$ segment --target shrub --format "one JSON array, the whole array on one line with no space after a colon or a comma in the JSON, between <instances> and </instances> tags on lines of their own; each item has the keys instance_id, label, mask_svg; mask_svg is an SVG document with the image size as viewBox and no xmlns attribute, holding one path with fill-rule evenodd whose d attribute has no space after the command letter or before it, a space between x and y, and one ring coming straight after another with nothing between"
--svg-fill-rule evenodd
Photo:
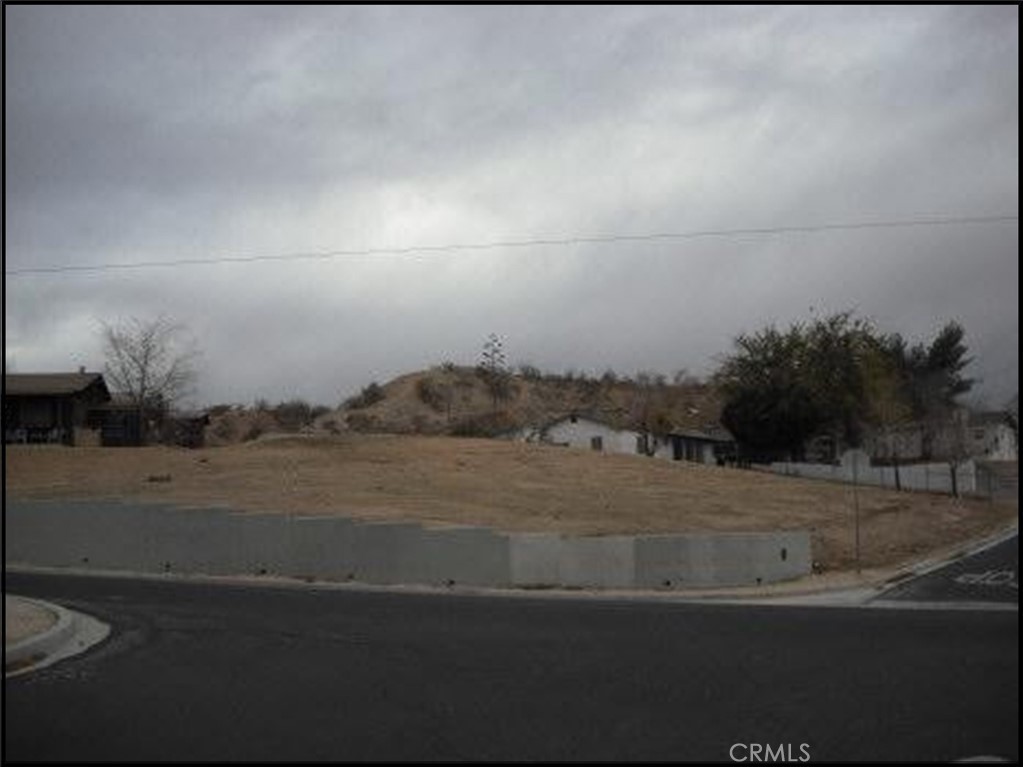
<instances>
[{"instance_id":1,"label":"shrub","mask_svg":"<svg viewBox=\"0 0 1023 767\"><path fill-rule=\"evenodd\" d=\"M211 427L211 433L216 439L225 442L233 442L235 435L235 427L231 422L225 419L217 419Z\"/></svg>"},{"instance_id":2,"label":"shrub","mask_svg":"<svg viewBox=\"0 0 1023 767\"><path fill-rule=\"evenodd\" d=\"M450 433L454 436L467 437L480 437L491 438L515 428L516 424L507 413L499 412L466 417L459 420L453 426Z\"/></svg>"},{"instance_id":3,"label":"shrub","mask_svg":"<svg viewBox=\"0 0 1023 767\"><path fill-rule=\"evenodd\" d=\"M242 436L242 441L245 442L255 440L265 432L264 426L258 422L253 422Z\"/></svg>"},{"instance_id":4,"label":"shrub","mask_svg":"<svg viewBox=\"0 0 1023 767\"><path fill-rule=\"evenodd\" d=\"M576 384L576 390L587 400L591 400L595 398L599 395L601 388L600 380L587 378L580 378Z\"/></svg>"},{"instance_id":5,"label":"shrub","mask_svg":"<svg viewBox=\"0 0 1023 767\"><path fill-rule=\"evenodd\" d=\"M346 416L345 421L351 430L359 432L370 432L378 429L379 423L378 419L369 414L359 413L352 413Z\"/></svg>"},{"instance_id":6,"label":"shrub","mask_svg":"<svg viewBox=\"0 0 1023 767\"><path fill-rule=\"evenodd\" d=\"M540 369L533 365L524 363L519 366L519 373L526 381L539 381L543 378L543 374Z\"/></svg>"},{"instance_id":7,"label":"shrub","mask_svg":"<svg viewBox=\"0 0 1023 767\"><path fill-rule=\"evenodd\" d=\"M309 424L312 419L312 407L302 399L297 399L286 402L281 402L272 413L284 431L294 432Z\"/></svg>"},{"instance_id":8,"label":"shrub","mask_svg":"<svg viewBox=\"0 0 1023 767\"><path fill-rule=\"evenodd\" d=\"M386 398L386 394L381 386L377 382L372 382L361 390L360 394L350 398L343 403L343 406L349 409L359 409L366 408Z\"/></svg>"},{"instance_id":9,"label":"shrub","mask_svg":"<svg viewBox=\"0 0 1023 767\"><path fill-rule=\"evenodd\" d=\"M442 384L438 384L429 378L424 377L417 380L415 387L416 394L421 401L435 410L439 412L444 410L450 398L450 388Z\"/></svg>"}]
</instances>

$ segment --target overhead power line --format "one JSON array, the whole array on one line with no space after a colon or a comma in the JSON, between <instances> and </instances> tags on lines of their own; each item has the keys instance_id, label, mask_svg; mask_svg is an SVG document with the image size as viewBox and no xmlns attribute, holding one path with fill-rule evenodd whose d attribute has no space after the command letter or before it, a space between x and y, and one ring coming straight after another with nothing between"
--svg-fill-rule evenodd
<instances>
[{"instance_id":1,"label":"overhead power line","mask_svg":"<svg viewBox=\"0 0 1023 767\"><path fill-rule=\"evenodd\" d=\"M990 215L913 219L902 219L865 222L848 222L790 226L696 230L692 231L528 239L473 243L410 246L398 248L375 248L242 256L230 256L203 258L185 258L154 261L84 264L68 264L5 270L5 276L12 277L31 275L207 265L217 264L330 259L346 257L389 256L487 250L504 248L548 247L589 244L604 244L718 237L765 236L799 233L979 224L1018 221L1018 215Z\"/></svg>"}]
</instances>

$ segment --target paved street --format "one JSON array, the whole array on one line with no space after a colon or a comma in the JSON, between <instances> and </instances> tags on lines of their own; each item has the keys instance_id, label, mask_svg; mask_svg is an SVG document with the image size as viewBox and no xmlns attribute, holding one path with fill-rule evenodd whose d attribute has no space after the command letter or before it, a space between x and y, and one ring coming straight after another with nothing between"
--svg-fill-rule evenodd
<instances>
[{"instance_id":1,"label":"paved street","mask_svg":"<svg viewBox=\"0 0 1023 767\"><path fill-rule=\"evenodd\" d=\"M967 602L1018 603L1018 534L997 545L894 587L880 596L882 601L949 602Z\"/></svg>"},{"instance_id":2,"label":"paved street","mask_svg":"<svg viewBox=\"0 0 1023 767\"><path fill-rule=\"evenodd\" d=\"M787 746L798 759L802 743L815 760L950 760L982 755L1018 758L1018 615L1003 611L933 611L683 604L580 599L437 595L261 585L251 586L9 573L6 588L89 613L113 625L111 639L86 654L5 683L5 758L12 760L526 760L719 760L749 753L749 744Z\"/></svg>"}]
</instances>

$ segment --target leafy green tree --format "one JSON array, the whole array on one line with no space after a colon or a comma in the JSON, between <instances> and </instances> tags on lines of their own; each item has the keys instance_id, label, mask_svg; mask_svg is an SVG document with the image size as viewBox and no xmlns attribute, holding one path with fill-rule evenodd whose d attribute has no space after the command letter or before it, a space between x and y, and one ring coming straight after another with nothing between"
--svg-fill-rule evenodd
<instances>
[{"instance_id":1,"label":"leafy green tree","mask_svg":"<svg viewBox=\"0 0 1023 767\"><path fill-rule=\"evenodd\" d=\"M726 359L715 378L726 399L722 414L722 422L746 450L751 450L759 459L779 457L781 452L791 459L802 459L806 442L823 428L828 420L819 409L810 384L802 371L806 361L806 336L801 326L795 325L784 333L771 326L751 335L743 334L735 339L736 352Z\"/></svg>"},{"instance_id":2,"label":"leafy green tree","mask_svg":"<svg viewBox=\"0 0 1023 767\"><path fill-rule=\"evenodd\" d=\"M867 351L862 360L865 390L868 404L867 420L876 431L884 452L893 465L896 490L901 490L901 481L899 467L900 456L899 431L912 420L913 412L898 356L891 351L895 341L890 338L881 338Z\"/></svg>"},{"instance_id":3,"label":"leafy green tree","mask_svg":"<svg viewBox=\"0 0 1023 767\"><path fill-rule=\"evenodd\" d=\"M919 344L910 347L900 335L881 335L871 323L845 311L803 324L795 323L784 333L772 326L751 335L740 335L735 341L735 350L723 363L715 378L726 399L721 420L743 446L765 458L781 453L800 459L810 438L829 436L834 456L844 446L859 446L868 427L876 429L892 440L897 427L913 419L925 424L924 449L928 455L938 435L950 446L964 442L957 438L956 399L971 389L974 382L963 374L969 363L962 325L950 321L929 345Z\"/></svg>"},{"instance_id":4,"label":"leafy green tree","mask_svg":"<svg viewBox=\"0 0 1023 767\"><path fill-rule=\"evenodd\" d=\"M953 415L957 407L957 398L971 390L976 381L965 376L963 372L973 359L966 357L965 331L959 323L952 321L944 326L929 346L919 343L911 347L898 335L892 336L887 345L892 363L899 374L914 418L923 425L923 457L931 457L935 451L935 443L943 434L948 435L950 429L956 429ZM961 441L953 434L951 442Z\"/></svg>"},{"instance_id":5,"label":"leafy green tree","mask_svg":"<svg viewBox=\"0 0 1023 767\"><path fill-rule=\"evenodd\" d=\"M800 374L809 389L816 409L825 421L824 428L831 436L832 447L837 452L840 446L859 446L862 442L864 424L869 420L869 413L866 368L867 362L877 345L875 332L871 324L847 311L816 320L805 329L804 357ZM837 453L830 457L836 459Z\"/></svg>"}]
</instances>

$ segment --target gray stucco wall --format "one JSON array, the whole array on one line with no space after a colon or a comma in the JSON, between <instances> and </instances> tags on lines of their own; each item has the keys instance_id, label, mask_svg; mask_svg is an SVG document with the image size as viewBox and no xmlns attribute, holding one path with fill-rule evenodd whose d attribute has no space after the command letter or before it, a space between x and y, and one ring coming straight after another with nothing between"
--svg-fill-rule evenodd
<instances>
[{"instance_id":1,"label":"gray stucco wall","mask_svg":"<svg viewBox=\"0 0 1023 767\"><path fill-rule=\"evenodd\" d=\"M365 522L339 517L241 513L219 508L182 508L102 502L6 502L5 507L5 559L6 563L158 573L237 574L271 574L302 578L386 584L461 585L491 587L554 587L611 589L679 589L762 584L799 577L810 573L810 542L807 532L658 535L574 536L546 533L502 533L475 527L425 527L411 522Z\"/></svg>"}]
</instances>

